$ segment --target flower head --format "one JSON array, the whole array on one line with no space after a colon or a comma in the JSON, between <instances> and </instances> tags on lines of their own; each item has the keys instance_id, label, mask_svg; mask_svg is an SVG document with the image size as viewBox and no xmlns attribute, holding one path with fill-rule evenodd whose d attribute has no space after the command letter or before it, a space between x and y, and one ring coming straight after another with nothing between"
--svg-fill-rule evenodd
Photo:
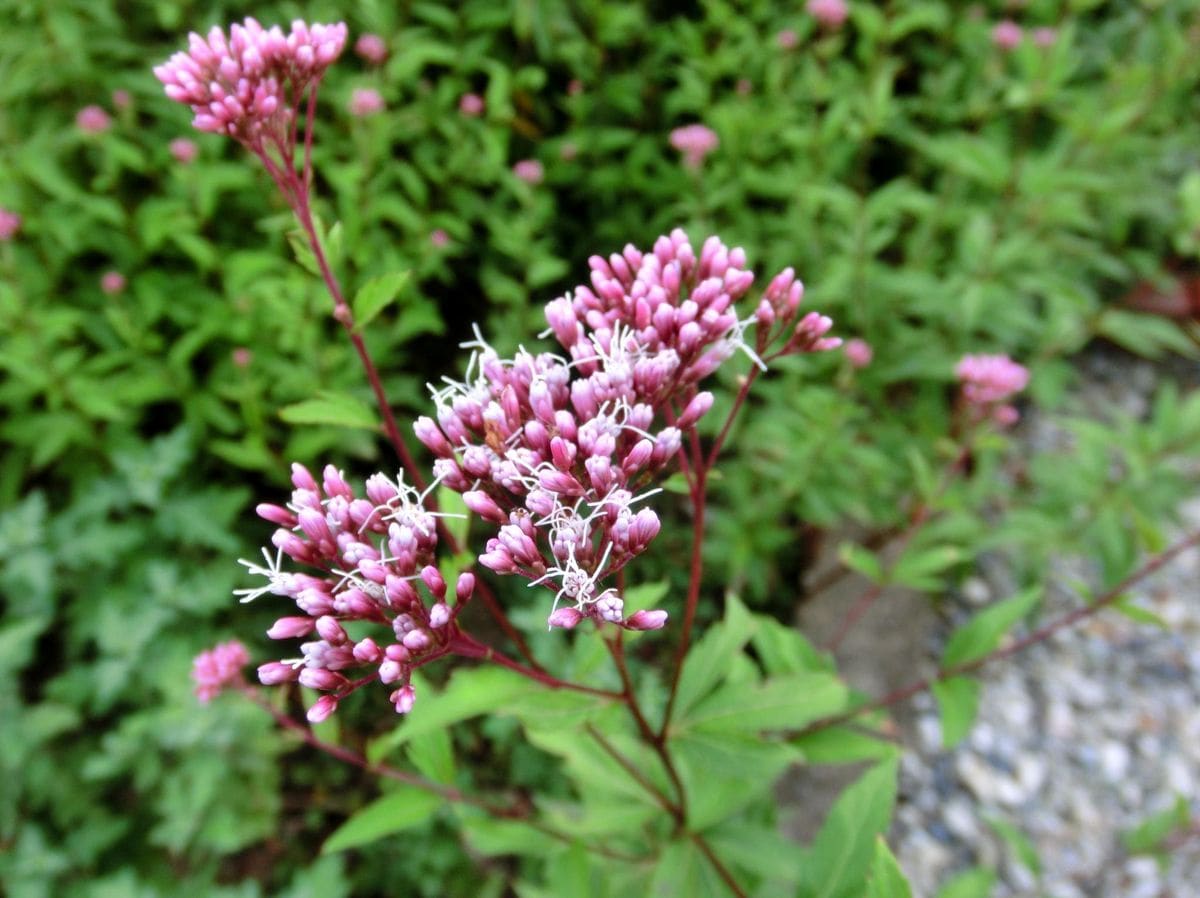
<instances>
[{"instance_id":1,"label":"flower head","mask_svg":"<svg viewBox=\"0 0 1200 898\"><path fill-rule=\"evenodd\" d=\"M962 395L975 419L989 417L1002 426L1008 426L1014 423L1020 415L1014 407L1005 402L1028 385L1029 371L1005 355L996 355L965 355L954 371L962 386Z\"/></svg>"},{"instance_id":2,"label":"flower head","mask_svg":"<svg viewBox=\"0 0 1200 898\"><path fill-rule=\"evenodd\" d=\"M81 131L91 134L98 134L108 131L111 126L111 117L104 109L96 105L89 105L79 110L76 116L76 125Z\"/></svg>"},{"instance_id":3,"label":"flower head","mask_svg":"<svg viewBox=\"0 0 1200 898\"><path fill-rule=\"evenodd\" d=\"M112 101L115 108L122 110L129 109L132 105L132 98L128 90L121 89L113 90L112 97Z\"/></svg>"},{"instance_id":4,"label":"flower head","mask_svg":"<svg viewBox=\"0 0 1200 898\"><path fill-rule=\"evenodd\" d=\"M533 159L521 160L514 164L513 171L517 178L529 184L534 185L540 184L544 178L544 168L540 161Z\"/></svg>"},{"instance_id":5,"label":"flower head","mask_svg":"<svg viewBox=\"0 0 1200 898\"><path fill-rule=\"evenodd\" d=\"M1041 27L1034 29L1032 35L1033 44L1038 47L1043 49L1051 47L1056 43L1058 36L1057 30L1051 27Z\"/></svg>"},{"instance_id":6,"label":"flower head","mask_svg":"<svg viewBox=\"0 0 1200 898\"><path fill-rule=\"evenodd\" d=\"M357 117L366 117L380 112L386 107L383 98L378 91L368 88L361 88L353 90L349 105L350 113Z\"/></svg>"},{"instance_id":7,"label":"flower head","mask_svg":"<svg viewBox=\"0 0 1200 898\"><path fill-rule=\"evenodd\" d=\"M172 157L182 165L189 165L195 160L198 154L198 148L195 142L187 138L180 137L172 140L168 146L169 151Z\"/></svg>"},{"instance_id":8,"label":"flower head","mask_svg":"<svg viewBox=\"0 0 1200 898\"><path fill-rule=\"evenodd\" d=\"M869 343L859 338L854 338L849 340L844 344L843 351L851 366L857 369L861 369L869 366L873 358L873 350Z\"/></svg>"},{"instance_id":9,"label":"flower head","mask_svg":"<svg viewBox=\"0 0 1200 898\"><path fill-rule=\"evenodd\" d=\"M357 40L354 46L355 53L367 62L374 65L380 65L385 61L388 55L388 49L385 41L380 35L372 33L364 33Z\"/></svg>"},{"instance_id":10,"label":"flower head","mask_svg":"<svg viewBox=\"0 0 1200 898\"><path fill-rule=\"evenodd\" d=\"M998 48L1004 51L1011 51L1019 45L1023 37L1023 31L1020 25L1011 20L1003 20L994 26L991 33L992 43Z\"/></svg>"},{"instance_id":11,"label":"flower head","mask_svg":"<svg viewBox=\"0 0 1200 898\"><path fill-rule=\"evenodd\" d=\"M0 207L0 242L6 242L11 240L21 228L23 219L19 214L7 209Z\"/></svg>"},{"instance_id":12,"label":"flower head","mask_svg":"<svg viewBox=\"0 0 1200 898\"><path fill-rule=\"evenodd\" d=\"M207 703L225 688L242 684L242 670L249 661L248 652L240 642L233 640L218 645L198 655L193 661L192 678L196 683L194 693L201 702Z\"/></svg>"},{"instance_id":13,"label":"flower head","mask_svg":"<svg viewBox=\"0 0 1200 898\"><path fill-rule=\"evenodd\" d=\"M775 39L778 47L783 50L793 50L799 45L799 37L797 33L794 29L785 29L778 32Z\"/></svg>"},{"instance_id":14,"label":"flower head","mask_svg":"<svg viewBox=\"0 0 1200 898\"><path fill-rule=\"evenodd\" d=\"M126 278L121 272L114 270L110 270L102 275L100 282L101 288L103 292L110 295L114 295L123 291L127 284Z\"/></svg>"},{"instance_id":15,"label":"flower head","mask_svg":"<svg viewBox=\"0 0 1200 898\"><path fill-rule=\"evenodd\" d=\"M670 145L683 154L685 165L690 168L699 168L706 156L719 146L719 138L713 130L702 124L693 124L674 129L670 135Z\"/></svg>"},{"instance_id":16,"label":"flower head","mask_svg":"<svg viewBox=\"0 0 1200 898\"><path fill-rule=\"evenodd\" d=\"M436 228L430 234L430 243L436 248L444 248L449 245L450 241L449 235L443 228Z\"/></svg>"},{"instance_id":17,"label":"flower head","mask_svg":"<svg viewBox=\"0 0 1200 898\"><path fill-rule=\"evenodd\" d=\"M826 29L833 30L840 28L848 16L849 10L845 0L808 0L806 7L807 12L811 15Z\"/></svg>"},{"instance_id":18,"label":"flower head","mask_svg":"<svg viewBox=\"0 0 1200 898\"><path fill-rule=\"evenodd\" d=\"M153 70L170 98L190 106L195 114L193 125L199 130L226 134L260 151L265 140L281 147L288 143L288 130L301 96L320 80L326 69L342 53L347 33L345 24L307 24L297 19L286 35L278 25L266 29L251 17L242 24L232 26L228 34L214 26L206 38L194 33L189 35L189 51L177 53Z\"/></svg>"},{"instance_id":19,"label":"flower head","mask_svg":"<svg viewBox=\"0 0 1200 898\"><path fill-rule=\"evenodd\" d=\"M485 109L485 102L483 98L477 94L473 93L466 93L459 99L459 112L465 116L476 117L482 115Z\"/></svg>"}]
</instances>

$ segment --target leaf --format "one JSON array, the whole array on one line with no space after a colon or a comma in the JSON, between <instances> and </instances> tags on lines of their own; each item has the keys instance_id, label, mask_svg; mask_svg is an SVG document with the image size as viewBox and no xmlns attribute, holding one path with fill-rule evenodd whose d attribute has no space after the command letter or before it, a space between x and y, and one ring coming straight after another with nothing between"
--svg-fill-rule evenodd
<instances>
[{"instance_id":1,"label":"leaf","mask_svg":"<svg viewBox=\"0 0 1200 898\"><path fill-rule=\"evenodd\" d=\"M1041 863L1035 846L1027 834L1008 821L1000 818L990 818L986 820L990 827L996 832L1012 851L1020 863L1036 875L1041 875Z\"/></svg>"},{"instance_id":2,"label":"leaf","mask_svg":"<svg viewBox=\"0 0 1200 898\"><path fill-rule=\"evenodd\" d=\"M1114 610L1131 620L1138 623L1151 625L1163 630L1169 630L1170 626L1163 618L1151 611L1134 603L1132 599L1127 597L1114 602L1111 606Z\"/></svg>"},{"instance_id":3,"label":"leaf","mask_svg":"<svg viewBox=\"0 0 1200 898\"><path fill-rule=\"evenodd\" d=\"M441 728L410 738L408 748L408 759L419 772L429 780L447 785L453 783L455 776L455 763L452 739L448 728Z\"/></svg>"},{"instance_id":4,"label":"leaf","mask_svg":"<svg viewBox=\"0 0 1200 898\"><path fill-rule=\"evenodd\" d=\"M299 402L280 409L279 415L283 420L293 424L309 424L378 430L378 424L373 409L351 396L329 392L321 392L315 398Z\"/></svg>"},{"instance_id":5,"label":"leaf","mask_svg":"<svg viewBox=\"0 0 1200 898\"><path fill-rule=\"evenodd\" d=\"M933 683L931 689L937 701L941 717L942 738L944 748L949 749L957 745L968 733L976 717L979 702L980 686L979 681L963 676L955 676L943 681Z\"/></svg>"},{"instance_id":6,"label":"leaf","mask_svg":"<svg viewBox=\"0 0 1200 898\"><path fill-rule=\"evenodd\" d=\"M656 866L648 898L727 898L732 894L722 881L712 865L691 840L672 842L662 854Z\"/></svg>"},{"instance_id":7,"label":"leaf","mask_svg":"<svg viewBox=\"0 0 1200 898\"><path fill-rule=\"evenodd\" d=\"M847 694L846 687L833 674L807 672L773 678L762 683L729 683L698 702L677 720L677 730L691 729L751 736L765 730L798 729L816 720L832 715L844 707Z\"/></svg>"},{"instance_id":8,"label":"leaf","mask_svg":"<svg viewBox=\"0 0 1200 898\"><path fill-rule=\"evenodd\" d=\"M775 675L813 671L833 672L834 666L829 657L818 651L800 631L772 619L759 617L759 626L751 640L754 650L767 674Z\"/></svg>"},{"instance_id":9,"label":"leaf","mask_svg":"<svg viewBox=\"0 0 1200 898\"><path fill-rule=\"evenodd\" d=\"M1106 308L1096 324L1096 333L1112 341L1127 350L1152 360L1159 360L1172 353L1189 358L1195 358L1198 351L1196 346L1175 323L1156 315L1137 313L1115 308Z\"/></svg>"},{"instance_id":10,"label":"leaf","mask_svg":"<svg viewBox=\"0 0 1200 898\"><path fill-rule=\"evenodd\" d=\"M727 820L746 805L758 800L770 801L772 785L785 769L799 760L799 753L787 744L731 735L696 732L671 739L670 746L688 795L688 820L693 829L699 831Z\"/></svg>"},{"instance_id":11,"label":"leaf","mask_svg":"<svg viewBox=\"0 0 1200 898\"><path fill-rule=\"evenodd\" d=\"M828 727L807 734L792 741L793 745L801 750L807 763L814 764L845 764L868 760L878 760L896 757L899 751L895 743L885 738L875 738L856 728L846 727Z\"/></svg>"},{"instance_id":12,"label":"leaf","mask_svg":"<svg viewBox=\"0 0 1200 898\"><path fill-rule=\"evenodd\" d=\"M389 733L372 743L367 756L375 763L412 738L488 712L503 709L505 704L519 697L545 687L514 672L498 667L461 668L454 672L447 686L438 696L427 696L425 691L431 691L418 679L414 684L419 696L415 706L402 723Z\"/></svg>"},{"instance_id":13,"label":"leaf","mask_svg":"<svg viewBox=\"0 0 1200 898\"><path fill-rule=\"evenodd\" d=\"M723 621L711 627L702 639L697 642L688 654L683 666L676 698L676 706L681 717L685 716L692 706L716 685L728 669L732 658L739 653L757 630L757 623L737 596L731 593L727 596L725 617Z\"/></svg>"},{"instance_id":14,"label":"leaf","mask_svg":"<svg viewBox=\"0 0 1200 898\"><path fill-rule=\"evenodd\" d=\"M357 291L352 304L353 314L355 322L354 332L360 332L390 304L396 300L410 276L410 272L406 270L389 273L369 280Z\"/></svg>"},{"instance_id":15,"label":"leaf","mask_svg":"<svg viewBox=\"0 0 1200 898\"><path fill-rule=\"evenodd\" d=\"M974 868L956 876L936 893L936 898L988 898L996 882L996 874L991 870L983 868Z\"/></svg>"},{"instance_id":16,"label":"leaf","mask_svg":"<svg viewBox=\"0 0 1200 898\"><path fill-rule=\"evenodd\" d=\"M1122 836L1122 841L1127 851L1132 854L1151 854L1162 850L1162 843L1173 833L1186 830L1191 825L1191 816L1189 803L1183 795L1177 795L1175 802L1168 808L1151 816Z\"/></svg>"},{"instance_id":17,"label":"leaf","mask_svg":"<svg viewBox=\"0 0 1200 898\"><path fill-rule=\"evenodd\" d=\"M947 643L942 660L942 669L947 670L978 660L991 652L998 646L1003 635L1019 620L1028 614L1037 605L1041 595L1041 587L1032 587L1014 596L988 607L952 634Z\"/></svg>"},{"instance_id":18,"label":"leaf","mask_svg":"<svg viewBox=\"0 0 1200 898\"><path fill-rule=\"evenodd\" d=\"M866 898L912 898L911 888L903 872L883 837L879 835L876 840L875 851Z\"/></svg>"},{"instance_id":19,"label":"leaf","mask_svg":"<svg viewBox=\"0 0 1200 898\"><path fill-rule=\"evenodd\" d=\"M470 524L469 511L460 493L443 486L437 489L437 503L439 512L445 515L441 520L442 524L460 547L465 546L467 542L467 537Z\"/></svg>"},{"instance_id":20,"label":"leaf","mask_svg":"<svg viewBox=\"0 0 1200 898\"><path fill-rule=\"evenodd\" d=\"M391 834L419 825L429 819L445 801L439 796L413 786L403 785L396 790L370 803L355 813L326 840L321 849L323 855L371 843Z\"/></svg>"},{"instance_id":21,"label":"leaf","mask_svg":"<svg viewBox=\"0 0 1200 898\"><path fill-rule=\"evenodd\" d=\"M872 582L879 583L883 581L884 577L883 567L876 555L861 545L844 541L839 547L838 552L839 560L848 568L861 574Z\"/></svg>"},{"instance_id":22,"label":"leaf","mask_svg":"<svg viewBox=\"0 0 1200 898\"><path fill-rule=\"evenodd\" d=\"M897 760L889 760L875 766L840 795L829 813L810 849L806 852L801 885L798 895L803 898L857 898L863 894L867 876L873 860L875 839L888 827L896 795Z\"/></svg>"},{"instance_id":23,"label":"leaf","mask_svg":"<svg viewBox=\"0 0 1200 898\"><path fill-rule=\"evenodd\" d=\"M897 561L889 576L890 582L921 590L936 589L941 583L941 576L946 569L962 560L963 552L958 546L942 545L907 552Z\"/></svg>"}]
</instances>

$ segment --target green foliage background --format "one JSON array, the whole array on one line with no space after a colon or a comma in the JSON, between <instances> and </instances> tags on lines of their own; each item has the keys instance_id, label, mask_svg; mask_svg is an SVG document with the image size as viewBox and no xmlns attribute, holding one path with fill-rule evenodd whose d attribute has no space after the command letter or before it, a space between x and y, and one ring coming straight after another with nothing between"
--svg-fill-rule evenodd
<instances>
[{"instance_id":1,"label":"green foliage background","mask_svg":"<svg viewBox=\"0 0 1200 898\"><path fill-rule=\"evenodd\" d=\"M1005 351L1032 367L1032 401L1062 412L1074 353L1099 337L1149 356L1193 353L1194 343L1172 323L1128 312L1114 301L1137 279L1160 277L1165 258L1194 266L1200 211L1194 197L1200 162L1200 15L1194 2L1029 2L1020 21L1059 29L1055 45L1003 54L989 43L1000 5L939 2L854 3L845 28L824 34L796 3L374 3L269 3L253 11L262 22L347 19L353 33L380 32L392 51L377 70L348 53L325 80L316 150L323 220L341 222L336 265L350 289L389 271L411 270L398 303L373 323L368 337L402 421L425 409L424 384L455 367L456 346L479 320L502 351L533 339L543 302L583 279L588 255L639 245L678 225L743 246L761 275L792 264L810 286L806 302L876 348L873 365L857 373L838 355L780 363L744 415L719 484L706 555L712 567L705 620L720 619L724 585L786 622L816 538L849 520L881 531L905 520L915 500L936 498L936 520L886 572L865 549L849 551L860 571L937 594L987 548L1014 552L1025 584L1040 580L1049 552L1076 551L1097 562L1098 581L1112 584L1160 541L1175 500L1194 484L1200 401L1165 390L1147 420L1075 425L1073 454L1014 460L1002 438L982 446L972 475L938 495L933 472L950 460L953 363L966 351ZM189 133L187 112L166 100L148 69L182 45L184 32L236 19L242 8L216 2L0 1L0 205L24 216L21 233L0 247L0 594L0 881L10 896L353 894L500 895L520 875L523 895L567 894L589 876L598 895L616 887L573 851L547 855L515 834L440 812L402 837L313 861L323 837L377 794L371 780L299 750L247 703L195 706L186 673L195 652L236 632L263 658L270 607L235 608L236 560L265 537L249 510L284 491L289 460L330 461L358 475L394 464L370 430L289 425L279 410L323 392L370 401L355 359L330 319L323 287L290 258L289 216L258 169L231 141ZM540 790L553 801L609 806L621 796L588 793L588 758L555 737L530 697L456 730L454 781ZM763 743L748 807L717 795L712 820L778 845L769 786L774 774L818 748ZM807 895L824 862L819 838L803 869L758 867L719 826L715 836L767 894L781 881ZM758 669L740 650L771 618L758 617L710 659L735 682L803 673L810 661ZM855 869L882 884L895 862L873 840L890 799L847 792L846 820L885 810L855 854ZM673 843L641 886L679 882L721 894L686 843ZM722 143L697 173L685 169L667 142L671 128L698 121L715 129ZM672 611L683 537L665 528L660 552L638 576L664 583ZM387 112L357 120L346 109L354 87L379 89ZM115 116L107 134L81 134L73 116L94 102ZM589 671L587 646L539 645L553 663ZM346 712L374 736L401 731L374 706ZM183 167L166 150L174 137L194 136L200 158ZM523 184L510 170L523 157L544 162L544 184ZM482 118L461 116L457 101L470 90L486 98ZM701 784L713 758L693 734L693 774ZM103 271L122 271L129 287L111 297L98 286ZM643 677L650 698L662 691L650 664ZM783 28L798 32L796 50L776 43ZM131 106L113 110L112 91L129 91ZM440 742L410 761L446 756ZM522 617L536 633L542 609Z\"/></svg>"}]
</instances>

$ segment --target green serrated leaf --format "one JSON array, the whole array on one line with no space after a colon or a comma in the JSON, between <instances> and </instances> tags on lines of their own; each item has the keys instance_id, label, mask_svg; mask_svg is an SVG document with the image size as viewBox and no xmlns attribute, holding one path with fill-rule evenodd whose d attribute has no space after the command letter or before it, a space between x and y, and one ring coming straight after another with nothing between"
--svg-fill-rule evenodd
<instances>
[{"instance_id":1,"label":"green serrated leaf","mask_svg":"<svg viewBox=\"0 0 1200 898\"><path fill-rule=\"evenodd\" d=\"M936 893L936 898L989 898L996 881L996 875L993 870L982 868L974 868L958 875L953 878Z\"/></svg>"},{"instance_id":2,"label":"green serrated leaf","mask_svg":"<svg viewBox=\"0 0 1200 898\"><path fill-rule=\"evenodd\" d=\"M875 766L840 795L829 813L811 847L805 854L798 898L856 898L863 894L874 857L876 837L887 829L896 797L897 760L889 760Z\"/></svg>"},{"instance_id":3,"label":"green serrated leaf","mask_svg":"<svg viewBox=\"0 0 1200 898\"><path fill-rule=\"evenodd\" d=\"M985 609L952 634L946 645L942 661L942 669L949 669L978 660L995 649L1006 632L1018 621L1030 613L1040 600L1041 587L1032 587Z\"/></svg>"},{"instance_id":4,"label":"green serrated leaf","mask_svg":"<svg viewBox=\"0 0 1200 898\"><path fill-rule=\"evenodd\" d=\"M355 813L326 840L321 849L323 855L369 844L394 833L417 826L430 818L445 801L440 796L412 786L402 785L399 789L372 802Z\"/></svg>"},{"instance_id":5,"label":"green serrated leaf","mask_svg":"<svg viewBox=\"0 0 1200 898\"><path fill-rule=\"evenodd\" d=\"M368 281L356 292L352 305L356 333L361 331L390 304L395 301L410 277L410 271L398 271L376 277Z\"/></svg>"},{"instance_id":6,"label":"green serrated leaf","mask_svg":"<svg viewBox=\"0 0 1200 898\"><path fill-rule=\"evenodd\" d=\"M1134 603L1132 599L1126 597L1114 602L1111 606L1114 610L1131 620L1141 624L1149 624L1163 630L1169 630L1170 626L1163 618L1151 611Z\"/></svg>"},{"instance_id":7,"label":"green serrated leaf","mask_svg":"<svg viewBox=\"0 0 1200 898\"><path fill-rule=\"evenodd\" d=\"M1133 829L1123 835L1122 842L1131 854L1151 854L1162 850L1162 843L1173 833L1186 830L1191 824L1191 813L1189 803L1183 795L1178 795L1171 806L1149 817Z\"/></svg>"},{"instance_id":8,"label":"green serrated leaf","mask_svg":"<svg viewBox=\"0 0 1200 898\"><path fill-rule=\"evenodd\" d=\"M676 696L676 706L680 714L685 716L692 706L713 688L728 669L732 658L740 652L757 630L757 622L737 596L729 593L726 600L726 612L724 620L712 626L690 651L684 663Z\"/></svg>"},{"instance_id":9,"label":"green serrated leaf","mask_svg":"<svg viewBox=\"0 0 1200 898\"><path fill-rule=\"evenodd\" d=\"M980 685L977 680L963 676L957 676L931 684L931 689L938 704L941 720L943 746L947 749L953 748L966 736L975 720L977 714L980 691Z\"/></svg>"},{"instance_id":10,"label":"green serrated leaf","mask_svg":"<svg viewBox=\"0 0 1200 898\"><path fill-rule=\"evenodd\" d=\"M307 424L378 430L378 423L374 412L369 406L350 396L325 392L321 392L317 397L290 405L280 409L279 415L284 421L294 424Z\"/></svg>"},{"instance_id":11,"label":"green serrated leaf","mask_svg":"<svg viewBox=\"0 0 1200 898\"><path fill-rule=\"evenodd\" d=\"M844 542L838 547L838 556L841 563L851 570L858 572L873 582L878 583L883 582L884 576L883 567L877 556L869 550L859 544Z\"/></svg>"},{"instance_id":12,"label":"green serrated leaf","mask_svg":"<svg viewBox=\"0 0 1200 898\"><path fill-rule=\"evenodd\" d=\"M903 872L883 837L879 835L876 840L874 857L872 863L866 898L912 898L911 888Z\"/></svg>"}]
</instances>

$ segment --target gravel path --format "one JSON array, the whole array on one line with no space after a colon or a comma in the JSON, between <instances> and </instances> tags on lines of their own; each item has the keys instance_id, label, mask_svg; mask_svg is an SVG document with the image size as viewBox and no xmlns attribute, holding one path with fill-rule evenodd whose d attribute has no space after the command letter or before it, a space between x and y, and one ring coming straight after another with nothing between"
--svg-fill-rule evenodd
<instances>
[{"instance_id":1,"label":"gravel path","mask_svg":"<svg viewBox=\"0 0 1200 898\"><path fill-rule=\"evenodd\" d=\"M1127 854L1121 835L1182 797L1190 803L1194 821L1200 814L1200 549L1193 548L1130 594L1171 626L1164 631L1108 611L986 671L977 722L968 738L953 751L941 751L939 721L931 695L913 700L914 715L904 728L910 746L901 769L901 800L891 841L917 895L932 896L954 873L980 864L999 870L999 883L991 895L1039 898L1190 898L1200 895L1200 832L1180 841L1163 868L1152 858ZM1102 352L1083 359L1087 384L1078 398L1098 415L1112 402L1136 414L1143 411L1159 372L1148 364ZM1009 593L1003 566L993 560L958 595L946 633L980 606ZM1040 874L1026 867L995 830L997 820L1024 833L1039 856ZM1033 415L1021 427L1020 435L1033 449L1066 439L1050 420ZM1066 589L1049 589L1043 614L1056 616L1079 602ZM1183 505L1184 530L1200 528L1200 498L1191 498ZM1059 573L1064 584L1081 577L1084 571L1064 562Z\"/></svg>"}]
</instances>

